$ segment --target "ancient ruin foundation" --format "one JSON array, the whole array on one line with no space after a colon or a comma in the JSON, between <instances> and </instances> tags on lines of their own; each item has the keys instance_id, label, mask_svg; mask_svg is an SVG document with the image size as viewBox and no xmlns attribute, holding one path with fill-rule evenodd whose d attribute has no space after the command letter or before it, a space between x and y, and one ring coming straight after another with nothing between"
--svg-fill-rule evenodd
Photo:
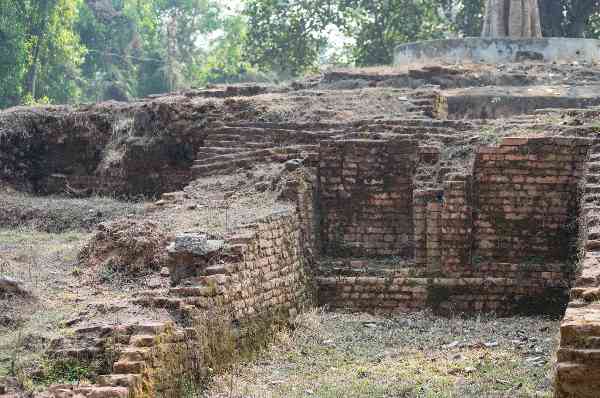
<instances>
[{"instance_id":1,"label":"ancient ruin foundation","mask_svg":"<svg viewBox=\"0 0 600 398\"><path fill-rule=\"evenodd\" d=\"M597 134L600 74L586 65L551 65L540 62L545 56L514 65L429 66L383 73L337 71L309 89L269 87L213 89L142 100L139 104L100 104L74 111L66 108L14 109L3 112L0 121L0 178L8 186L37 195L52 193L81 198L97 194L136 198L142 193L151 199L143 216L127 215L127 221L102 223L78 257L88 274L99 273L98 264L110 263L125 268L154 268L147 272L161 280L156 288L134 288L126 300L139 311L161 311L162 319L112 325L83 325L53 345L52 354L60 358L93 358L106 354L110 342L121 348L109 371L92 385L51 386L50 393L57 397L101 397L152 396L163 388L160 381L166 353L182 342L195 342L195 322L222 311L227 314L224 324L240 342L252 339L249 330L267 319L284 322L317 305L333 310L396 313L429 309L444 314L543 314L564 316L557 356L555 397L596 397L598 392L600 316L598 281L600 150ZM342 100L352 99L352 112L327 113L325 104L307 115L316 119L279 120L265 110L273 99L301 104L289 114L301 114L313 103L340 93ZM18 219L35 218L22 211ZM387 102L368 108L383 97Z\"/></svg>"}]
</instances>

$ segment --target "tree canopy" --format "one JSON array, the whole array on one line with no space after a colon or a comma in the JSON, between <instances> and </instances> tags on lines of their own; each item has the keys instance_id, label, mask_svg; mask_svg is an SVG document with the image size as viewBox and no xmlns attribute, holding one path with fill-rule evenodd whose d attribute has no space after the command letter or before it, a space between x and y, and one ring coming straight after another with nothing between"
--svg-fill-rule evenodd
<instances>
[{"instance_id":1,"label":"tree canopy","mask_svg":"<svg viewBox=\"0 0 600 398\"><path fill-rule=\"evenodd\" d=\"M361 66L391 63L394 46L404 42L437 38L481 35L485 0L241 0L237 3L223 0L0 0L0 108L21 104L90 102L108 99L126 100L147 95L209 84L291 78L316 70L324 65L340 63ZM600 37L600 0L539 0L544 36Z\"/></svg>"}]
</instances>

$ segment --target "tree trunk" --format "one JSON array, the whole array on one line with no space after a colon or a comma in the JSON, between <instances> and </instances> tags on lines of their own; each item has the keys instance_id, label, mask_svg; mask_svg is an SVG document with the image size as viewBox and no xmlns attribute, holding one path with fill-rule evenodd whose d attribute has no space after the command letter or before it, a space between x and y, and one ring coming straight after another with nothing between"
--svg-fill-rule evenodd
<instances>
[{"instance_id":1,"label":"tree trunk","mask_svg":"<svg viewBox=\"0 0 600 398\"><path fill-rule=\"evenodd\" d=\"M32 96L30 97L35 101L37 92L37 83L39 67L39 59L41 50L43 45L43 41L46 35L50 9L49 0L42 0L40 21L38 26L32 29L32 34L36 39L32 55L32 63L29 70L27 78L27 92Z\"/></svg>"},{"instance_id":2,"label":"tree trunk","mask_svg":"<svg viewBox=\"0 0 600 398\"><path fill-rule=\"evenodd\" d=\"M588 20L592 14L598 10L598 6L596 0L580 0L575 4L571 4L567 11L566 16L568 23L566 27L566 35L569 37L584 37Z\"/></svg>"},{"instance_id":3,"label":"tree trunk","mask_svg":"<svg viewBox=\"0 0 600 398\"><path fill-rule=\"evenodd\" d=\"M540 15L539 8L537 0L487 0L486 4L482 37L506 37L529 38L542 37Z\"/></svg>"},{"instance_id":4,"label":"tree trunk","mask_svg":"<svg viewBox=\"0 0 600 398\"><path fill-rule=\"evenodd\" d=\"M548 37L561 37L565 35L563 27L563 5L561 0L540 0L540 12L542 24L542 28L543 36Z\"/></svg>"}]
</instances>

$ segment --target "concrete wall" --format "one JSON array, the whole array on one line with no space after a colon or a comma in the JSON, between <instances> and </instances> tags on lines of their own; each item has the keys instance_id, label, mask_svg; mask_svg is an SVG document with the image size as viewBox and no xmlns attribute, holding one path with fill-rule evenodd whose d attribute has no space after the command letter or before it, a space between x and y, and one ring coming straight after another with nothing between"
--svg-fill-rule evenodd
<instances>
[{"instance_id":1,"label":"concrete wall","mask_svg":"<svg viewBox=\"0 0 600 398\"><path fill-rule=\"evenodd\" d=\"M582 62L600 62L600 41L591 39L556 38L526 39L496 38L492 39L474 38L466 38L464 39L440 40L425 41L400 45L395 49L394 64L398 66L439 63L463 63L467 62L480 63L502 63L518 61L524 58L547 62L568 63L575 61Z\"/></svg>"}]
</instances>

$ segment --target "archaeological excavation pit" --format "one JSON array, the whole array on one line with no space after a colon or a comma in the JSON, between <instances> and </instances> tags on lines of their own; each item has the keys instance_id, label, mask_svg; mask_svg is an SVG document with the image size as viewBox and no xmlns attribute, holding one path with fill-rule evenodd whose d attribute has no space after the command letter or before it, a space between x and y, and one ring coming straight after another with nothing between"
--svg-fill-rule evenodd
<instances>
[{"instance_id":1,"label":"archaeological excavation pit","mask_svg":"<svg viewBox=\"0 0 600 398\"><path fill-rule=\"evenodd\" d=\"M51 397L177 397L188 382L207 396L297 397L312 396L515 396L596 397L600 387L600 325L598 253L600 249L600 148L598 138L600 73L583 60L578 64L506 60L504 64L421 65L387 70L335 70L318 81L286 86L230 86L157 96L128 104L111 102L79 107L13 108L0 112L0 275L5 315L0 320L0 371L8 372L11 364L22 364L33 385ZM21 392L22 385L0 379L0 397Z\"/></svg>"}]
</instances>

